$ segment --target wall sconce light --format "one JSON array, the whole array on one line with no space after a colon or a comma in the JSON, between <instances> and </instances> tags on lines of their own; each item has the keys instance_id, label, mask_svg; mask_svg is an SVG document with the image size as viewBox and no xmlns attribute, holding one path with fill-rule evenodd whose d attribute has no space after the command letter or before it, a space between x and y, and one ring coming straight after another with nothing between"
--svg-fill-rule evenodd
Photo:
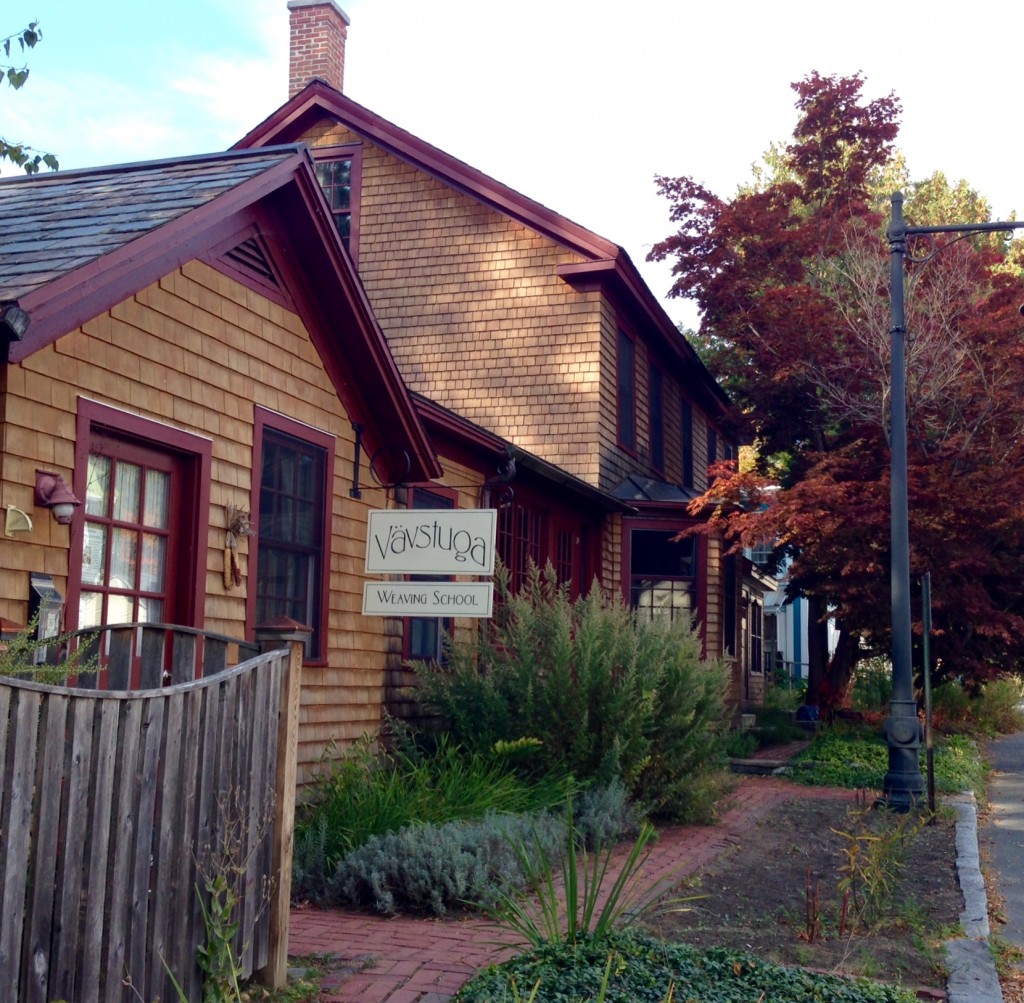
<instances>
[{"instance_id":1,"label":"wall sconce light","mask_svg":"<svg viewBox=\"0 0 1024 1003\"><path fill-rule=\"evenodd\" d=\"M71 523L75 509L81 503L74 495L62 477L55 473L37 470L37 475L35 489L35 504L50 509L58 524L67 525Z\"/></svg>"}]
</instances>

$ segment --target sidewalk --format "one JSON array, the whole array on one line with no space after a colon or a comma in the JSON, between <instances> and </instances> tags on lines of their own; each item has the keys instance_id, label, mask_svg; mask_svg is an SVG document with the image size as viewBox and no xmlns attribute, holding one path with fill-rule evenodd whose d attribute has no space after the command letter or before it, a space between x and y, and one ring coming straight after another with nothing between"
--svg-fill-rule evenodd
<instances>
[{"instance_id":1,"label":"sidewalk","mask_svg":"<svg viewBox=\"0 0 1024 1003\"><path fill-rule=\"evenodd\" d=\"M324 981L324 1003L445 1003L480 967L506 958L513 950L496 943L502 933L480 919L439 920L398 918L388 919L366 914L299 907L291 912L289 950L291 955L330 954L345 961L347 966ZM680 826L661 829L644 872L651 883L687 875L715 858L720 851L736 843L777 803L798 798L855 798L853 791L805 787L779 778L743 776L718 824L711 826Z\"/></svg>"}]
</instances>

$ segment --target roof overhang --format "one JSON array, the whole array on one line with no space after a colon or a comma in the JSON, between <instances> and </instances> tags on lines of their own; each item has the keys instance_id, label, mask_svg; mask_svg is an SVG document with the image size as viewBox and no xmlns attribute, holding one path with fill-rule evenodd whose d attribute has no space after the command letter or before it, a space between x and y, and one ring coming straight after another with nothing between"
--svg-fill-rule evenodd
<instances>
[{"instance_id":1,"label":"roof overhang","mask_svg":"<svg viewBox=\"0 0 1024 1003\"><path fill-rule=\"evenodd\" d=\"M360 282L337 233L315 175L312 158L305 147L293 146L272 166L214 198L81 265L53 277L12 304L28 314L29 324L22 340L9 343L8 362L21 361L189 261L246 238L257 225L288 284L294 302L344 407L366 425L369 447L387 457L404 457L408 462L393 459L393 480L421 480L439 476L441 469ZM110 176L111 182L132 169L153 168L149 165L122 165L93 172ZM211 159L245 154L210 154Z\"/></svg>"},{"instance_id":2,"label":"roof overhang","mask_svg":"<svg viewBox=\"0 0 1024 1003\"><path fill-rule=\"evenodd\" d=\"M607 513L634 514L636 510L633 505L595 487L554 464L531 453L494 434L419 394L413 392L412 399L420 418L433 436L456 446L460 452L459 461L479 465L481 461L497 469L508 456L515 458L517 469L528 471L548 484L574 496L591 508Z\"/></svg>"}]
</instances>

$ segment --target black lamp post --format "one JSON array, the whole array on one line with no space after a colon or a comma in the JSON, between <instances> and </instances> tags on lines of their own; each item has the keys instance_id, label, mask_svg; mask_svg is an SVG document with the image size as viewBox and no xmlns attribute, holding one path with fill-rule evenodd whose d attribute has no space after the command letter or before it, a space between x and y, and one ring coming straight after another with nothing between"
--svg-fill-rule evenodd
<instances>
[{"instance_id":1,"label":"black lamp post","mask_svg":"<svg viewBox=\"0 0 1024 1003\"><path fill-rule=\"evenodd\" d=\"M891 390L890 413L891 477L891 575L893 696L885 729L889 752L889 768L883 782L883 800L894 810L906 811L921 800L925 787L919 764L920 730L913 690L911 647L912 630L910 588L905 349L906 334L904 304L904 262L924 264L950 244L973 234L1010 231L1024 226L1024 222L1000 222L923 227L906 227L903 218L903 194L898 192L891 197L892 215L887 235L890 247L891 295ZM918 236L933 238L938 234L960 234L945 244L937 246L931 238L927 254L919 259L907 253L907 238Z\"/></svg>"}]
</instances>

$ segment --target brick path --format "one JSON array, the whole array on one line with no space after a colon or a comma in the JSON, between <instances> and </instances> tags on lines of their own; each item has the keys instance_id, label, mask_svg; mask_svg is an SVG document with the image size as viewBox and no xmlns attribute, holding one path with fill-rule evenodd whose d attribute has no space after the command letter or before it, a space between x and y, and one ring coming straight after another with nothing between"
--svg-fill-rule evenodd
<instances>
[{"instance_id":1,"label":"brick path","mask_svg":"<svg viewBox=\"0 0 1024 1003\"><path fill-rule=\"evenodd\" d=\"M325 980L325 1003L445 1003L478 968L511 955L510 937L477 918L435 920L381 917L343 911L300 908L291 912L289 948L292 955L329 954L343 960L344 966ZM643 871L648 883L676 880L700 868L727 847L734 845L775 805L788 799L829 797L855 799L852 791L805 787L780 778L744 776L729 799L718 823L712 826L682 826L663 828Z\"/></svg>"}]
</instances>

